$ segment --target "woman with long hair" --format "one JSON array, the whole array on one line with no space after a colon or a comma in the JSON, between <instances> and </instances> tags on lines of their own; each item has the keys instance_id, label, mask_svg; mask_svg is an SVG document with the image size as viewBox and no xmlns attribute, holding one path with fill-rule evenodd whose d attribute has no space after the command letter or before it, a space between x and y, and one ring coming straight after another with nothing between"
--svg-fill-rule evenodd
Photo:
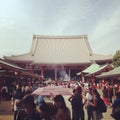
<instances>
[{"instance_id":1,"label":"woman with long hair","mask_svg":"<svg viewBox=\"0 0 120 120\"><path fill-rule=\"evenodd\" d=\"M36 108L34 101L34 97L30 94L26 94L28 95L25 95L21 101L22 107L23 107L23 111L19 112L18 117L17 115L17 120L41 120L40 115L37 109Z\"/></svg>"},{"instance_id":2,"label":"woman with long hair","mask_svg":"<svg viewBox=\"0 0 120 120\"><path fill-rule=\"evenodd\" d=\"M54 105L56 106L57 110L54 116L55 120L71 120L71 116L69 108L67 107L64 99L62 95L56 95L54 98Z\"/></svg>"},{"instance_id":3,"label":"woman with long hair","mask_svg":"<svg viewBox=\"0 0 120 120\"><path fill-rule=\"evenodd\" d=\"M103 118L102 114L98 108L97 105L98 105L98 101L100 97L100 96L99 92L95 89L92 90L93 98L93 102L90 102L89 105L90 105L94 108L93 111L93 115L92 113L93 117L93 120L101 120Z\"/></svg>"}]
</instances>

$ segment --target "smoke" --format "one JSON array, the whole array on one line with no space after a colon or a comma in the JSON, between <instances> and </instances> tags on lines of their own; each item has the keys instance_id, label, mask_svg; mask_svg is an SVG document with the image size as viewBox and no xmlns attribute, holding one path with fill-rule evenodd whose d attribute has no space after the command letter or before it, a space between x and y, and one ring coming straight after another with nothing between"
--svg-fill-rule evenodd
<instances>
[{"instance_id":1,"label":"smoke","mask_svg":"<svg viewBox=\"0 0 120 120\"><path fill-rule=\"evenodd\" d=\"M70 78L69 77L67 73L65 68L63 67L65 66L61 66L61 67L58 71L58 80L63 81L69 81Z\"/></svg>"}]
</instances>

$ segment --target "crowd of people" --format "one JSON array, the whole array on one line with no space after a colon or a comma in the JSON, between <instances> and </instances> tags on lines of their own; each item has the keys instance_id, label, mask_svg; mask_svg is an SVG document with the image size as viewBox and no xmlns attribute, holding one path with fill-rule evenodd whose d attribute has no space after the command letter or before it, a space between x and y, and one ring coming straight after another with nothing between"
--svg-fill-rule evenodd
<instances>
[{"instance_id":1,"label":"crowd of people","mask_svg":"<svg viewBox=\"0 0 120 120\"><path fill-rule=\"evenodd\" d=\"M68 100L71 104L72 111L66 104L65 101L64 96L60 95L57 95L53 97L53 102L46 102L44 98L44 96L37 96L37 102L36 104L35 99L36 97L31 94L36 88L40 87L39 85L35 85L35 84L31 86L29 85L24 87L22 86L16 85L16 89L13 91L12 96L12 103L14 115L14 120L86 120L84 119L91 120L100 120L104 117L98 106L99 98L103 97L102 98L107 108L108 107L112 107L114 111L114 109L120 104L120 91L119 87L116 89L114 89L114 87L108 84L103 87L102 91L102 95L101 97L96 87L90 86L87 88L84 87L84 84L76 82L74 86L74 87L69 84L63 84L66 85L72 89L73 89L73 93L72 96L69 97ZM115 118L113 119L120 120L120 115L118 115L117 118ZM61 83L55 84L57 83L51 84L54 85L61 85ZM87 118L85 115L85 109L87 112ZM113 96L116 95L115 99L113 99Z\"/></svg>"},{"instance_id":2,"label":"crowd of people","mask_svg":"<svg viewBox=\"0 0 120 120\"><path fill-rule=\"evenodd\" d=\"M17 88L17 89L13 96L13 106L14 116L14 120L71 120L71 116L69 108L67 107L63 96L61 95L56 95L53 100L54 102L55 103L49 102L47 102L43 99L42 98L40 102L39 100L37 106L35 103L34 96L32 94L28 93L23 95L23 94L20 88Z\"/></svg>"}]
</instances>

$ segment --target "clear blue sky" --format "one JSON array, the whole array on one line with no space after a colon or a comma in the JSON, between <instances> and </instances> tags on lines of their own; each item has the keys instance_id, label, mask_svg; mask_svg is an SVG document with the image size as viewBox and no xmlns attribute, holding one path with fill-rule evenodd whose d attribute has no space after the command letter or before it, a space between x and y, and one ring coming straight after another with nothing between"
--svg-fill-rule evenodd
<instances>
[{"instance_id":1,"label":"clear blue sky","mask_svg":"<svg viewBox=\"0 0 120 120\"><path fill-rule=\"evenodd\" d=\"M45 35L76 35L87 34L90 45L92 49L95 53L104 54L115 54L116 50L120 50L120 0L0 0L0 57L4 56L13 55L17 55L29 52L31 46L33 33L34 34Z\"/></svg>"}]
</instances>

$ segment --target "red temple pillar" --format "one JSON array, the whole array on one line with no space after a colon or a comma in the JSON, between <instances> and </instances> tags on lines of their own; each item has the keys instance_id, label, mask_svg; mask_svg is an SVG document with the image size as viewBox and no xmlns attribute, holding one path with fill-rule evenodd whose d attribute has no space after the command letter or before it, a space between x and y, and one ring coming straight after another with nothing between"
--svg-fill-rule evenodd
<instances>
[{"instance_id":1,"label":"red temple pillar","mask_svg":"<svg viewBox=\"0 0 120 120\"><path fill-rule=\"evenodd\" d=\"M44 77L44 71L45 70L41 69L41 76Z\"/></svg>"},{"instance_id":2,"label":"red temple pillar","mask_svg":"<svg viewBox=\"0 0 120 120\"><path fill-rule=\"evenodd\" d=\"M92 79L92 87L96 87L95 84L95 79L93 75L91 79Z\"/></svg>"},{"instance_id":3,"label":"red temple pillar","mask_svg":"<svg viewBox=\"0 0 120 120\"><path fill-rule=\"evenodd\" d=\"M71 80L71 74L70 67L68 72L69 80Z\"/></svg>"},{"instance_id":4,"label":"red temple pillar","mask_svg":"<svg viewBox=\"0 0 120 120\"><path fill-rule=\"evenodd\" d=\"M57 79L57 69L55 67L55 82Z\"/></svg>"}]
</instances>

